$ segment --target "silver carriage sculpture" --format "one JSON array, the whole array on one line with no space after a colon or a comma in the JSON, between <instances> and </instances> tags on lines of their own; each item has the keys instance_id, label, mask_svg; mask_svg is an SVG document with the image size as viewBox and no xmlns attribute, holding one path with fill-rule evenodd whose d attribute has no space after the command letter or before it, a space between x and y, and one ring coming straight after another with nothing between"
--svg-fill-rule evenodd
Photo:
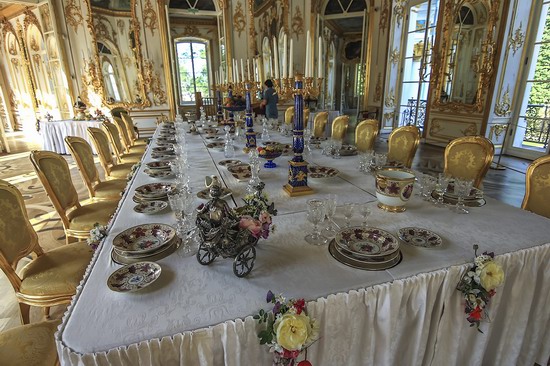
<instances>
[{"instance_id":1,"label":"silver carriage sculpture","mask_svg":"<svg viewBox=\"0 0 550 366\"><path fill-rule=\"evenodd\" d=\"M246 216L256 221L262 214L275 216L277 212L274 208L274 204L267 203L267 197L263 192L264 182L253 188L255 192L244 199L245 205L232 210L221 197L222 191L221 187L215 183L210 186L210 192L211 200L197 208L197 216L196 223L200 239L199 249L196 256L199 263L203 265L209 265L219 256L226 258L233 258L233 273L238 277L245 277L252 271L256 257L256 251L255 247L261 237L257 232L255 236L249 229L240 227L241 217ZM265 230L269 232L271 221L264 229L264 239L268 235Z\"/></svg>"}]
</instances>

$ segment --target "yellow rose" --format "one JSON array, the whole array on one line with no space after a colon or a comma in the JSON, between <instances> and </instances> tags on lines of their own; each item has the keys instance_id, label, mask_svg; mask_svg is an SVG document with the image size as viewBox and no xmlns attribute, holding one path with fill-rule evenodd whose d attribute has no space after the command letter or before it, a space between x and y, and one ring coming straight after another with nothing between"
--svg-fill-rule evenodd
<instances>
[{"instance_id":1,"label":"yellow rose","mask_svg":"<svg viewBox=\"0 0 550 366\"><path fill-rule=\"evenodd\" d=\"M302 313L301 315L295 314L287 313L275 322L274 327L276 335L277 343L284 348L290 351L301 350L311 330L310 321L308 317Z\"/></svg>"},{"instance_id":2,"label":"yellow rose","mask_svg":"<svg viewBox=\"0 0 550 366\"><path fill-rule=\"evenodd\" d=\"M481 268L479 276L480 280L480 284L482 285L485 290L490 291L501 285L503 281L504 277L504 273L501 266L493 261L485 262L485 265Z\"/></svg>"}]
</instances>

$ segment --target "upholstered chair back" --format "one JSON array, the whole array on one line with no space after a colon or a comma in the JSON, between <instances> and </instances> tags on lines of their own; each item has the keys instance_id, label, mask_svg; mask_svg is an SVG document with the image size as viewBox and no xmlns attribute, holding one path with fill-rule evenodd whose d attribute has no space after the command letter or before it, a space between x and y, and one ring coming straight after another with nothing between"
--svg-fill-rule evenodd
<instances>
[{"instance_id":1,"label":"upholstered chair back","mask_svg":"<svg viewBox=\"0 0 550 366\"><path fill-rule=\"evenodd\" d=\"M368 119L359 123L356 128L355 135L355 143L358 150L363 152L366 151L374 149L374 143L379 131L378 128L378 121L373 119Z\"/></svg>"},{"instance_id":2,"label":"upholstered chair back","mask_svg":"<svg viewBox=\"0 0 550 366\"><path fill-rule=\"evenodd\" d=\"M82 177L92 198L94 195L94 185L100 182L99 173L95 164L92 149L88 142L83 138L72 136L66 136L65 141L78 167Z\"/></svg>"},{"instance_id":3,"label":"upholstered chair back","mask_svg":"<svg viewBox=\"0 0 550 366\"><path fill-rule=\"evenodd\" d=\"M465 179L474 181L474 186L479 188L485 175L490 167L494 154L494 147L491 141L482 136L466 136L454 140L449 143L445 150L445 166L444 170L445 174L449 175L456 178Z\"/></svg>"},{"instance_id":4,"label":"upholstered chair back","mask_svg":"<svg viewBox=\"0 0 550 366\"><path fill-rule=\"evenodd\" d=\"M310 109L309 108L305 108L303 111L304 118L303 120L303 124L304 128L306 128L308 124L309 120L310 113Z\"/></svg>"},{"instance_id":5,"label":"upholstered chair back","mask_svg":"<svg viewBox=\"0 0 550 366\"><path fill-rule=\"evenodd\" d=\"M113 117L114 124L118 130L119 134L123 141L124 142L125 152L129 152L129 147L132 146L132 141L130 135L129 135L125 124L121 118L119 117Z\"/></svg>"},{"instance_id":6,"label":"upholstered chair back","mask_svg":"<svg viewBox=\"0 0 550 366\"><path fill-rule=\"evenodd\" d=\"M313 136L316 137L324 137L325 133L326 125L328 121L329 112L327 111L323 111L325 112L320 112L315 115L314 120Z\"/></svg>"},{"instance_id":7,"label":"upholstered chair back","mask_svg":"<svg viewBox=\"0 0 550 366\"><path fill-rule=\"evenodd\" d=\"M134 124L132 119L128 113L124 111L121 115L122 121L125 123L127 131L132 140L136 140L137 138L136 132L134 128Z\"/></svg>"},{"instance_id":8,"label":"upholstered chair back","mask_svg":"<svg viewBox=\"0 0 550 366\"><path fill-rule=\"evenodd\" d=\"M294 112L294 107L290 107L286 109L285 114L285 118L284 120L286 124L293 124Z\"/></svg>"},{"instance_id":9,"label":"upholstered chair back","mask_svg":"<svg viewBox=\"0 0 550 366\"><path fill-rule=\"evenodd\" d=\"M523 202L521 207L524 209L545 217L550 218L550 155L546 155L532 162L528 168L526 174L526 190Z\"/></svg>"},{"instance_id":10,"label":"upholstered chair back","mask_svg":"<svg viewBox=\"0 0 550 366\"><path fill-rule=\"evenodd\" d=\"M101 164L104 170L108 173L111 171L111 166L114 165L113 157L112 157L108 138L105 132L98 128L92 127L88 127L87 132L91 139L99 158Z\"/></svg>"},{"instance_id":11,"label":"upholstered chair back","mask_svg":"<svg viewBox=\"0 0 550 366\"><path fill-rule=\"evenodd\" d=\"M106 121L102 122L102 126L106 133L113 148L115 155L119 158L124 154L125 150L122 143L120 135L117 128L113 123Z\"/></svg>"},{"instance_id":12,"label":"upholstered chair back","mask_svg":"<svg viewBox=\"0 0 550 366\"><path fill-rule=\"evenodd\" d=\"M405 167L410 168L420 140L420 130L415 126L402 126L392 131L388 140L388 161L393 162L401 162Z\"/></svg>"},{"instance_id":13,"label":"upholstered chair back","mask_svg":"<svg viewBox=\"0 0 550 366\"><path fill-rule=\"evenodd\" d=\"M336 117L332 123L332 131L331 138L339 140L344 141L346 134L348 126L349 120L349 116L345 115L337 117Z\"/></svg>"}]
</instances>

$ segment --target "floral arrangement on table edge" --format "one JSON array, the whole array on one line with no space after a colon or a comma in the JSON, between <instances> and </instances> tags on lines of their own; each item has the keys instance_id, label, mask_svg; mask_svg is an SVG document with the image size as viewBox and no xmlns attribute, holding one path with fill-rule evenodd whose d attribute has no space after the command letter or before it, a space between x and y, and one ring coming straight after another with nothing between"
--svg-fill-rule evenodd
<instances>
[{"instance_id":1,"label":"floral arrangement on table edge","mask_svg":"<svg viewBox=\"0 0 550 366\"><path fill-rule=\"evenodd\" d=\"M260 238L267 239L270 232L274 232L276 226L272 224L272 216L277 216L277 211L274 207L274 202L269 203L269 199L267 194L263 192L265 185L262 181L255 188L255 192L251 194L247 194L243 199L245 204L234 211L240 216L239 229L248 229L255 238Z\"/></svg>"},{"instance_id":2,"label":"floral arrangement on table edge","mask_svg":"<svg viewBox=\"0 0 550 366\"><path fill-rule=\"evenodd\" d=\"M483 333L480 329L480 322L489 317L486 308L490 300L496 293L495 289L503 283L504 277L504 272L501 266L494 261L494 252L485 252L477 256L478 244L473 245L475 256L474 263L471 269L464 274L457 286L457 290L463 293L465 301L465 312L471 327L476 326L478 331Z\"/></svg>"},{"instance_id":3,"label":"floral arrangement on table edge","mask_svg":"<svg viewBox=\"0 0 550 366\"><path fill-rule=\"evenodd\" d=\"M139 169L141 166L141 162L138 162L132 166L130 171L127 176L127 181L130 181L134 175ZM124 191L123 192L122 190L121 195L123 195Z\"/></svg>"},{"instance_id":4,"label":"floral arrangement on table edge","mask_svg":"<svg viewBox=\"0 0 550 366\"><path fill-rule=\"evenodd\" d=\"M91 237L87 238L87 243L94 251L98 248L100 241L108 235L108 226L100 225L99 223L95 223L93 229L90 230L90 236Z\"/></svg>"},{"instance_id":5,"label":"floral arrangement on table edge","mask_svg":"<svg viewBox=\"0 0 550 366\"><path fill-rule=\"evenodd\" d=\"M293 366L300 353L305 350L319 338L319 326L318 322L307 314L306 304L304 299L287 299L281 295L274 295L272 291L268 291L266 298L267 303L274 304L272 311L260 310L258 314L253 316L260 324L266 324L266 328L259 332L258 336L260 340L260 344L267 344L270 348L270 352L274 352L274 365ZM303 360L296 366L312 366L309 361Z\"/></svg>"}]
</instances>

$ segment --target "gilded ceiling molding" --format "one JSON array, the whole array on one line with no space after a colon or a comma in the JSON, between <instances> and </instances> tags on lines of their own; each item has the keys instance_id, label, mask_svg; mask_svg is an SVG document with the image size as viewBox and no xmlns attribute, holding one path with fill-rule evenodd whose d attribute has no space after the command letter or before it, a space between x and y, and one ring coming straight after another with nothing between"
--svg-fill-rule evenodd
<instances>
[{"instance_id":1,"label":"gilded ceiling molding","mask_svg":"<svg viewBox=\"0 0 550 366\"><path fill-rule=\"evenodd\" d=\"M393 87L389 92L385 99L384 105L388 108L393 108L395 105L395 93Z\"/></svg>"},{"instance_id":2,"label":"gilded ceiling molding","mask_svg":"<svg viewBox=\"0 0 550 366\"><path fill-rule=\"evenodd\" d=\"M395 66L396 65L398 64L400 58L400 54L398 49L396 46L390 53L390 60L391 64Z\"/></svg>"},{"instance_id":3,"label":"gilded ceiling molding","mask_svg":"<svg viewBox=\"0 0 550 366\"><path fill-rule=\"evenodd\" d=\"M296 35L296 39L299 39L299 35L304 34L304 21L299 7L297 5L296 7L295 13L292 19L292 33Z\"/></svg>"},{"instance_id":4,"label":"gilded ceiling molding","mask_svg":"<svg viewBox=\"0 0 550 366\"><path fill-rule=\"evenodd\" d=\"M381 74L379 71L375 89L374 98L374 102L378 102L381 100L382 92L382 81Z\"/></svg>"},{"instance_id":5,"label":"gilded ceiling molding","mask_svg":"<svg viewBox=\"0 0 550 366\"><path fill-rule=\"evenodd\" d=\"M510 115L511 111L511 102L509 92L509 84L505 92L497 102L495 106L495 112L494 110L495 115L499 116L500 117L504 117Z\"/></svg>"},{"instance_id":6,"label":"gilded ceiling molding","mask_svg":"<svg viewBox=\"0 0 550 366\"><path fill-rule=\"evenodd\" d=\"M400 26L405 14L405 10L407 6L408 2L408 0L395 0L395 4L393 10L395 14L396 18L396 22L398 26Z\"/></svg>"},{"instance_id":7,"label":"gilded ceiling molding","mask_svg":"<svg viewBox=\"0 0 550 366\"><path fill-rule=\"evenodd\" d=\"M385 32L386 28L387 28L389 19L390 11L390 0L384 0L384 4L383 5L379 23L379 29Z\"/></svg>"},{"instance_id":8,"label":"gilded ceiling molding","mask_svg":"<svg viewBox=\"0 0 550 366\"><path fill-rule=\"evenodd\" d=\"M158 20L157 15L150 1L151 0L147 0L143 11L143 21L145 28L149 28L152 34L154 35L154 30L158 28Z\"/></svg>"},{"instance_id":9,"label":"gilded ceiling molding","mask_svg":"<svg viewBox=\"0 0 550 366\"><path fill-rule=\"evenodd\" d=\"M73 27L75 33L77 33L79 26L84 22L84 18L80 10L80 7L75 4L75 0L69 0L65 8L65 14L66 20L69 25Z\"/></svg>"},{"instance_id":10,"label":"gilded ceiling molding","mask_svg":"<svg viewBox=\"0 0 550 366\"><path fill-rule=\"evenodd\" d=\"M508 42L508 48L513 50L513 55L515 55L518 49L522 47L524 43L525 35L522 31L522 23L520 23L519 28L518 28L509 37Z\"/></svg>"},{"instance_id":11,"label":"gilded ceiling molding","mask_svg":"<svg viewBox=\"0 0 550 366\"><path fill-rule=\"evenodd\" d=\"M16 38L17 40L17 34L12 24L11 24L5 17L0 20L0 24L2 32L3 37L5 37L7 33L12 33Z\"/></svg>"},{"instance_id":12,"label":"gilded ceiling molding","mask_svg":"<svg viewBox=\"0 0 550 366\"><path fill-rule=\"evenodd\" d=\"M246 26L246 19L243 10L242 4L240 0L237 3L234 14L233 15L233 25L238 34L239 37L241 37L241 34L244 30Z\"/></svg>"}]
</instances>

